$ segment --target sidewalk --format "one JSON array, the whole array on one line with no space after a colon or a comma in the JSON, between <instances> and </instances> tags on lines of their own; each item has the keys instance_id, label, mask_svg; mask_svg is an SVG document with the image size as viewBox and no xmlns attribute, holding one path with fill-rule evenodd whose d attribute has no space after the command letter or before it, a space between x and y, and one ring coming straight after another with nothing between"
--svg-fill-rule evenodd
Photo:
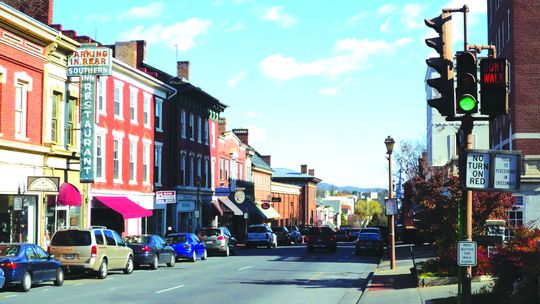
<instances>
[{"instance_id":1,"label":"sidewalk","mask_svg":"<svg viewBox=\"0 0 540 304\"><path fill-rule=\"evenodd\" d=\"M374 273L368 285L357 303L362 304L385 304L389 303L402 304L430 304L432 299L443 298L457 295L458 284L440 286L420 287L415 287L410 270L413 264L409 245L396 245L396 263L394 271L390 269L390 262L388 256L384 256ZM413 246L416 263L435 257L434 249L430 246ZM473 293L490 282L479 282L472 285Z\"/></svg>"}]
</instances>

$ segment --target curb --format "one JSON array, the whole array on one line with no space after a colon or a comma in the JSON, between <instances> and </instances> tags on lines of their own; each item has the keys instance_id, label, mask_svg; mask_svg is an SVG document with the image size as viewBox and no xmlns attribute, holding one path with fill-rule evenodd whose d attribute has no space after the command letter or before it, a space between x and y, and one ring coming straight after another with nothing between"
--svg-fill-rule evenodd
<instances>
[{"instance_id":1,"label":"curb","mask_svg":"<svg viewBox=\"0 0 540 304\"><path fill-rule=\"evenodd\" d=\"M359 304L362 297L367 291L372 282L375 273L383 261L384 259L382 256L374 271L369 274L367 279L367 283L365 288L363 292L361 294L356 303Z\"/></svg>"}]
</instances>

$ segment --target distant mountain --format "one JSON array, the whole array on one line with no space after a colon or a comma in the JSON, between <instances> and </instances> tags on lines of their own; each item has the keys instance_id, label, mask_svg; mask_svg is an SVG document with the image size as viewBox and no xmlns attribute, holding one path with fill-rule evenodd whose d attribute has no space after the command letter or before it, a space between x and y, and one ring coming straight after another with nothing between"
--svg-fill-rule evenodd
<instances>
[{"instance_id":1,"label":"distant mountain","mask_svg":"<svg viewBox=\"0 0 540 304\"><path fill-rule=\"evenodd\" d=\"M345 192L343 191L350 192L382 192L386 191L386 189L380 188L364 188L360 187L350 186L339 187L332 184L322 182L317 185L317 190L321 191L326 191L335 190L339 192Z\"/></svg>"}]
</instances>

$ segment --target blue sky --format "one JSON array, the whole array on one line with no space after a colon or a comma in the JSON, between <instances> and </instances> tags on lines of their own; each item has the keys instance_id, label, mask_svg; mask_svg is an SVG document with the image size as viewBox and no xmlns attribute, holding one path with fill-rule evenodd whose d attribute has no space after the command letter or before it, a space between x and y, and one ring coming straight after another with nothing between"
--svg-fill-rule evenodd
<instances>
[{"instance_id":1,"label":"blue sky","mask_svg":"<svg viewBox=\"0 0 540 304\"><path fill-rule=\"evenodd\" d=\"M306 164L325 182L340 186L387 187L387 164L384 140L390 134L396 141L396 150L401 140L425 141L426 127L426 108L424 80L426 71L425 59L434 55L423 39L437 35L424 25L423 19L438 16L443 8L460 8L466 3L469 7L469 43L487 44L486 1L403 1L350 0L317 1L307 0L285 1L219 0L212 1L190 0L111 1L95 0L84 5L68 0L54 0L54 22L77 31L79 35L88 35L105 44L138 39L147 40L147 63L171 74L176 74L176 60L191 61L190 81L229 106L222 115L228 119L228 128L249 128L251 145L264 155L272 155L272 166L300 170L300 164ZM455 50L463 49L462 14L453 14Z\"/></svg>"}]
</instances>

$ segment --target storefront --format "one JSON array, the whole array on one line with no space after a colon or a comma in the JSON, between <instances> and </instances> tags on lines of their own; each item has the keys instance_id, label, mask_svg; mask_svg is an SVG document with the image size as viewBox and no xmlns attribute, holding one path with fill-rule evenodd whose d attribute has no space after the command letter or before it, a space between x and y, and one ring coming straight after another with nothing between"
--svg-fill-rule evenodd
<instances>
[{"instance_id":1,"label":"storefront","mask_svg":"<svg viewBox=\"0 0 540 304\"><path fill-rule=\"evenodd\" d=\"M63 183L59 189L58 195L49 194L45 195L45 209L44 224L45 228L44 237L44 245L47 246L53 234L59 229L70 227L82 227L82 214L81 210L82 198L81 194L78 188L72 184L68 183Z\"/></svg>"},{"instance_id":2,"label":"storefront","mask_svg":"<svg viewBox=\"0 0 540 304\"><path fill-rule=\"evenodd\" d=\"M93 196L91 202L91 215L90 222L92 226L104 226L114 230L123 236L130 235L140 235L142 232L142 228L143 218L152 216L152 210L144 208L140 204L125 196L104 196L99 195L97 196Z\"/></svg>"},{"instance_id":3,"label":"storefront","mask_svg":"<svg viewBox=\"0 0 540 304\"><path fill-rule=\"evenodd\" d=\"M37 223L37 203L38 195L0 194L0 242L29 242L36 243L38 231L36 223Z\"/></svg>"}]
</instances>

